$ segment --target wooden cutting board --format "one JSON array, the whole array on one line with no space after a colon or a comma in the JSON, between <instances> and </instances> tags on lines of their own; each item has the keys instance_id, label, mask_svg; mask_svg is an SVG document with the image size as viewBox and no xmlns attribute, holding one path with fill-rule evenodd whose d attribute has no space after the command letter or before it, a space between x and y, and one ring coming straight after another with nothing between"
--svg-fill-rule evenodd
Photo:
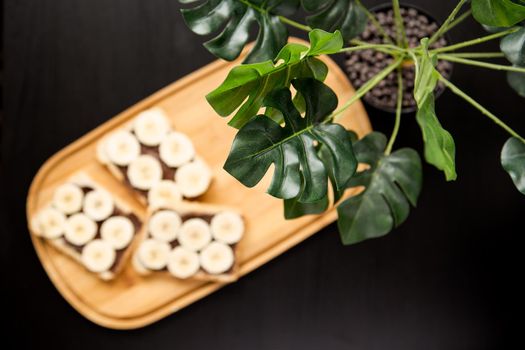
<instances>
[{"instance_id":1,"label":"wooden cutting board","mask_svg":"<svg viewBox=\"0 0 525 350\"><path fill-rule=\"evenodd\" d=\"M116 129L134 117L140 111L155 106L164 108L176 129L190 136L198 152L212 168L214 179L210 190L200 200L204 202L232 206L242 212L246 221L247 233L239 245L240 276L247 274L313 234L336 219L336 213L333 208L322 215L305 217L288 221L283 218L283 202L264 193L271 179L268 175L254 188L248 190L223 170L222 166L227 156L235 131L226 124L226 120L218 116L207 103L204 96L218 86L238 61L234 62L216 61L166 87L121 113L52 156L41 168L33 180L27 199L27 215L28 219L50 201L54 189L76 171L85 171L101 184L110 188L118 198L125 201L143 217L146 210L97 161L95 155L96 142L104 135ZM129 264L114 281L104 282L36 236L31 235L33 245L49 277L63 297L82 315L101 326L117 329L131 329L146 326L181 309L219 289L223 284L190 280L178 281L168 276L139 276ZM338 94L340 105L355 94L345 75L335 63L327 57L322 57L330 70L326 83ZM346 111L340 123L356 131L361 137L372 130L366 113L361 103L357 102ZM303 42L294 38L294 42Z\"/></svg>"}]
</instances>

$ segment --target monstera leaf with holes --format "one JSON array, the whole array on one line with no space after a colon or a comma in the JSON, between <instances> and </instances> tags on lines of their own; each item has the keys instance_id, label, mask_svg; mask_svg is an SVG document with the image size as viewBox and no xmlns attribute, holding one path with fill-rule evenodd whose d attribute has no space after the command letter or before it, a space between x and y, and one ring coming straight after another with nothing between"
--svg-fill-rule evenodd
<instances>
[{"instance_id":1,"label":"monstera leaf with holes","mask_svg":"<svg viewBox=\"0 0 525 350\"><path fill-rule=\"evenodd\" d=\"M405 221L410 211L410 205L415 206L422 186L422 168L419 156L415 150L407 148L400 149L389 155L384 155L386 143L386 137L382 134L373 132L354 144L354 151L359 163L366 163L370 168L359 172L348 182L347 187L364 187L363 191L357 195L346 200L338 206L338 226L343 244L351 244L384 235Z\"/></svg>"},{"instance_id":2,"label":"monstera leaf with holes","mask_svg":"<svg viewBox=\"0 0 525 350\"><path fill-rule=\"evenodd\" d=\"M257 114L263 103L265 96L271 91L281 87L289 87L292 79L310 77L323 81L327 73L327 66L314 56L338 52L343 47L343 40L339 32L329 33L322 30L314 30L309 33L310 47L292 43L286 45L279 53L274 62L270 60L258 63L241 65L232 69L222 84L206 96L207 100L217 113L222 116L230 116L235 110L235 114L230 121L229 125L239 128L243 126Z\"/></svg>"},{"instance_id":3,"label":"monstera leaf with holes","mask_svg":"<svg viewBox=\"0 0 525 350\"><path fill-rule=\"evenodd\" d=\"M205 0L194 7L181 10L184 19L189 28L195 33L201 35L207 35L221 31L218 35L204 44L207 49L216 56L226 60L232 60L238 57L250 38L250 28L255 22L258 26L258 34L253 48L243 63L252 63L273 59L287 42L288 36L286 25L281 21L280 16L290 15L296 12L299 7L300 0ZM349 40L358 35L363 31L366 25L366 15L363 9L353 0L303 0L302 5L307 11L315 13L306 18L308 24L314 29L322 29L332 32L340 29L345 40ZM182 3L191 3L198 2L198 0L178 0Z\"/></svg>"},{"instance_id":4,"label":"monstera leaf with holes","mask_svg":"<svg viewBox=\"0 0 525 350\"><path fill-rule=\"evenodd\" d=\"M298 200L298 198L286 199L284 201L284 215L286 219L291 219L310 214L318 214L324 212L328 207L330 203L329 195L327 195L320 200L310 203L303 203ZM333 203L336 204L342 197L347 187L339 182L333 170L336 166L335 161L337 161L332 155L332 153L328 147L321 145L318 149L318 156L326 166L329 178L332 185ZM347 136L350 143L354 143L357 139L357 135L351 131L347 131ZM353 164L357 164L356 158L353 155L349 160Z\"/></svg>"},{"instance_id":5,"label":"monstera leaf with holes","mask_svg":"<svg viewBox=\"0 0 525 350\"><path fill-rule=\"evenodd\" d=\"M286 44L288 36L287 27L280 21L278 14L286 15L295 12L299 5L299 0L206 0L193 8L181 10L184 19L189 28L195 33L201 35L207 35L217 32L223 28L219 35L208 41L204 45L211 53L225 60L232 60L238 57L249 39L249 31L251 26L256 23L259 29L255 45L245 60L246 63L258 62L274 58L281 48ZM198 2L198 0L179 0L180 3L191 3Z\"/></svg>"},{"instance_id":6,"label":"monstera leaf with holes","mask_svg":"<svg viewBox=\"0 0 525 350\"><path fill-rule=\"evenodd\" d=\"M439 78L439 74L435 68L436 60L435 56L431 57L428 52L428 39L422 39L422 49L425 50L425 54L421 55L417 62L418 68L416 72L414 91L414 95L418 108L416 119L422 131L425 149L424 150L426 161L442 171L444 171L447 181L455 180L457 176L455 168L455 145L454 140L449 132L442 127L435 113L434 92L437 82Z\"/></svg>"},{"instance_id":7,"label":"monstera leaf with holes","mask_svg":"<svg viewBox=\"0 0 525 350\"><path fill-rule=\"evenodd\" d=\"M303 118L293 104L290 89L282 88L273 91L264 99L264 105L280 110L284 117L284 126L264 115L255 117L239 130L233 142L231 150L223 168L247 187L251 187L257 184L269 169L270 165L274 165L273 179L267 192L277 198L294 199L301 203L318 203L327 197L328 176L332 179L333 185L338 191L344 188L356 170L356 163L353 153L351 140L345 128L338 124L326 122L337 105L337 97L331 89L318 80L311 78L301 78L292 81L292 85L304 98L306 111ZM325 148L326 158L319 156L319 148Z\"/></svg>"},{"instance_id":8,"label":"monstera leaf with holes","mask_svg":"<svg viewBox=\"0 0 525 350\"><path fill-rule=\"evenodd\" d=\"M306 21L310 27L322 29L331 32L335 30L340 30L345 41L349 41L363 32L367 23L367 16L365 11L355 0L302 0L302 6L306 11L315 13L306 18Z\"/></svg>"},{"instance_id":9,"label":"monstera leaf with holes","mask_svg":"<svg viewBox=\"0 0 525 350\"><path fill-rule=\"evenodd\" d=\"M514 137L510 137L507 141L504 146L501 153L501 163L504 169L508 172L512 179L516 187L521 193L525 194L525 143L522 141Z\"/></svg>"}]
</instances>

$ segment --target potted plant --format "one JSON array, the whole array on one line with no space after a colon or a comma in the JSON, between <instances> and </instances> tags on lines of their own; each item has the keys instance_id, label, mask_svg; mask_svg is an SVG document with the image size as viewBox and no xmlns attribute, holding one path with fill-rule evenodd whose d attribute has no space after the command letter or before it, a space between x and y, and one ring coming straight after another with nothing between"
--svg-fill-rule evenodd
<instances>
[{"instance_id":1,"label":"potted plant","mask_svg":"<svg viewBox=\"0 0 525 350\"><path fill-rule=\"evenodd\" d=\"M422 183L422 166L418 153L412 148L393 149L400 126L405 92L410 85L417 110L416 119L422 131L425 160L443 172L447 181L456 180L454 138L441 125L435 111L435 89L439 84L463 98L510 135L501 152L501 164L510 175L517 189L525 195L525 138L453 83L437 69L442 61L506 71L509 83L520 95L525 96L525 2L506 0L460 0L445 21L416 44L407 39L408 24L398 0L392 0L392 18L395 30L386 31L382 22L358 0L209 0L181 11L188 26L197 34L204 35L221 32L203 45L221 59L234 60L248 42L250 25L257 23L258 34L253 48L242 64L233 68L222 84L205 97L220 117L232 116L228 124L238 130L223 168L247 187L258 184L273 162L275 171L268 193L284 201L286 219L325 211L331 203L337 206L339 232L345 245L386 234L406 220L411 206L416 206ZM374 132L358 140L354 133L337 123L342 112L392 74L395 79L395 123L390 137ZM381 53L386 65L360 84L354 96L337 108L338 100L334 92L323 83L328 69L316 56L358 52L365 50ZM471 15L489 31L486 36L455 44L443 43L442 35ZM287 42L287 25L308 32L310 46ZM501 38L501 52L469 52L467 48L480 43ZM371 42L356 39L365 29L369 21L383 40ZM308 13L303 24L289 19L300 7ZM356 187L363 188L358 195L342 200L344 190ZM505 56L511 65L491 64L486 59ZM414 73L410 84L403 75L403 67L413 67ZM357 170L358 162L367 165ZM178 0L182 3L194 2L190 0Z\"/></svg>"},{"instance_id":2,"label":"potted plant","mask_svg":"<svg viewBox=\"0 0 525 350\"><path fill-rule=\"evenodd\" d=\"M355 50L346 53L345 68L354 87L359 88L375 75L391 63L392 57L386 53L372 49ZM370 9L367 15L375 21L368 21L362 33L354 39L354 43L365 42L372 44L394 44L397 31L397 24L394 10L391 3L385 3ZM416 48L422 39L433 36L441 24L428 13L412 5L405 5L401 4L399 12L403 20L403 28L406 28L406 41L409 48ZM363 100L369 105L386 112L395 113L397 101L397 71L394 71L364 95ZM402 106L402 113L413 112L417 109L414 92L415 65L407 59L401 67L401 71L403 87ZM442 76L449 80L452 73L453 63L446 60L438 60L435 67ZM437 49L448 45L452 41L446 32L441 38L437 39L429 45L429 49ZM443 84L438 82L434 95L436 99L444 92L445 88Z\"/></svg>"}]
</instances>

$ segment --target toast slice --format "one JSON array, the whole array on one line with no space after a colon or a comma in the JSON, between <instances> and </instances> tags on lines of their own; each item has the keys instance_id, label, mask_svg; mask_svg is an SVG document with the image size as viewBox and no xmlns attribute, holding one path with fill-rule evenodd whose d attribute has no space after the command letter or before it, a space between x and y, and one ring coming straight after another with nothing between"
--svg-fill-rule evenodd
<instances>
[{"instance_id":1,"label":"toast slice","mask_svg":"<svg viewBox=\"0 0 525 350\"><path fill-rule=\"evenodd\" d=\"M128 261L135 246L139 243L143 230L142 220L123 202L111 195L110 192L84 172L78 172L55 189L53 199L30 219L30 229L31 233L41 238L63 253L68 255L104 280L111 280L120 273Z\"/></svg>"},{"instance_id":2,"label":"toast slice","mask_svg":"<svg viewBox=\"0 0 525 350\"><path fill-rule=\"evenodd\" d=\"M146 206L159 206L179 202L182 198L189 199L197 198L206 192L210 185L212 178L211 171L205 162L196 154L192 141L184 134L174 130L168 117L162 109L155 107L141 112L131 121L118 130L104 137L97 145L97 158L111 173L129 189L140 202Z\"/></svg>"},{"instance_id":3,"label":"toast slice","mask_svg":"<svg viewBox=\"0 0 525 350\"><path fill-rule=\"evenodd\" d=\"M244 221L241 214L236 210L227 207L193 202L182 202L173 205L150 209L146 224L144 239L139 245L133 257L133 265L136 271L143 275L147 275L154 272L167 274L180 279L192 278L201 280L222 282L226 283L236 281L239 275L239 260L240 252L238 244L246 230Z\"/></svg>"}]
</instances>

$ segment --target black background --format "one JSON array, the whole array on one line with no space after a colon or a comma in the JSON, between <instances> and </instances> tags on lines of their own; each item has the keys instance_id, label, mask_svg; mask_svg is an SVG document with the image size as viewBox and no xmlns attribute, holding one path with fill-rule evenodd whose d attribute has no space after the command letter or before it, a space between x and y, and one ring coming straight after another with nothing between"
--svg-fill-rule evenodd
<instances>
[{"instance_id":1,"label":"black background","mask_svg":"<svg viewBox=\"0 0 525 350\"><path fill-rule=\"evenodd\" d=\"M4 16L5 82L4 94L5 112L2 147L2 226L1 260L2 266L3 316L9 323L4 338L32 348L49 345L58 348L109 348L246 349L500 349L520 335L513 319L521 314L523 250L519 240L525 202L499 164L499 152L508 135L475 110L448 91L438 101L437 111L445 127L456 137L458 181L446 184L443 174L428 165L424 169L424 187L418 206L404 224L386 237L347 247L341 245L334 224L241 280L171 316L145 328L131 331L115 331L102 328L81 317L57 292L43 270L32 247L26 227L25 200L30 181L45 160L60 149L129 106L214 59L201 45L203 40L185 28L176 0L6 0ZM453 81L524 134L525 130L524 102L506 85L503 73L456 65ZM406 115L396 147L411 145L421 151L421 135L412 115ZM411 0L443 21L456 2L452 1ZM472 19L451 33L455 42L486 34ZM375 128L390 133L393 117L367 107ZM481 46L489 51L497 48L497 42ZM22 332L15 338L10 331Z\"/></svg>"}]
</instances>

